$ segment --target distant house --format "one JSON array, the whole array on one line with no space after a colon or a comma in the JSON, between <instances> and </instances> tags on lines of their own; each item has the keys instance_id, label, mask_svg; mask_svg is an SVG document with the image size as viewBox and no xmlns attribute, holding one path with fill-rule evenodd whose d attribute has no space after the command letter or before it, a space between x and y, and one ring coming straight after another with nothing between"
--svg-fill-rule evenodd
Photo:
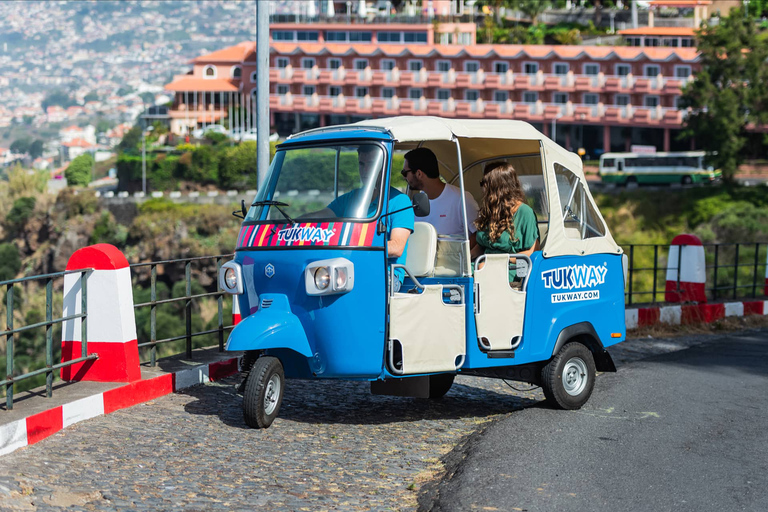
<instances>
[{"instance_id":1,"label":"distant house","mask_svg":"<svg viewBox=\"0 0 768 512\"><path fill-rule=\"evenodd\" d=\"M67 154L67 158L71 160L87 152L92 153L96 152L97 146L83 139L78 138L67 142L62 142L62 147L64 147Z\"/></svg>"}]
</instances>

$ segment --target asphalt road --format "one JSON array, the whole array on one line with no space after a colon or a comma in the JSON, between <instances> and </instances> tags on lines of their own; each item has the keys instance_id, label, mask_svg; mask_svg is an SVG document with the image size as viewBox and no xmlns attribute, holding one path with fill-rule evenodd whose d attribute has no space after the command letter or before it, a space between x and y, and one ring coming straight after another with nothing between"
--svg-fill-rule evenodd
<instances>
[{"instance_id":1,"label":"asphalt road","mask_svg":"<svg viewBox=\"0 0 768 512\"><path fill-rule=\"evenodd\" d=\"M579 412L554 411L541 404L517 412L489 425L483 432L470 436L445 458L449 473L422 496L421 508L443 511L493 510L556 511L768 511L768 330L713 338L703 344L619 366L617 373L599 375L592 398Z\"/></svg>"}]
</instances>

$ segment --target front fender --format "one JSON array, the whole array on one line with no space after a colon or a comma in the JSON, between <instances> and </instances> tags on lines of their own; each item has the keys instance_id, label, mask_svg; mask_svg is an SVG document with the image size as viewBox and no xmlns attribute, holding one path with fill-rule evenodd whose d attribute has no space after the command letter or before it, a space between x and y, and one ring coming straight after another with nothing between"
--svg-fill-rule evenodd
<instances>
[{"instance_id":1,"label":"front fender","mask_svg":"<svg viewBox=\"0 0 768 512\"><path fill-rule=\"evenodd\" d=\"M241 351L275 349L290 349L310 359L313 354L306 334L298 317L291 312L287 296L280 294L262 294L260 308L237 324L227 340L226 351Z\"/></svg>"}]
</instances>

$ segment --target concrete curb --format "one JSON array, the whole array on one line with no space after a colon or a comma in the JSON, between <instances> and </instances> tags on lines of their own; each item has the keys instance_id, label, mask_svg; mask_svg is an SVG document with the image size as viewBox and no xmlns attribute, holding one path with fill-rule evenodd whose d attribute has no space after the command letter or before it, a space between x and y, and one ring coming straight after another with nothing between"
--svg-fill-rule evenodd
<instances>
[{"instance_id":1,"label":"concrete curb","mask_svg":"<svg viewBox=\"0 0 768 512\"><path fill-rule=\"evenodd\" d=\"M88 397L75 400L0 426L0 455L10 453L22 447L34 444L71 425L87 419L107 414L161 397L196 385L219 380L239 372L239 358L230 358L197 366L183 370L129 383Z\"/></svg>"},{"instance_id":2,"label":"concrete curb","mask_svg":"<svg viewBox=\"0 0 768 512\"><path fill-rule=\"evenodd\" d=\"M711 303L684 305L672 305L626 309L625 314L626 330L663 323L673 325L682 325L694 323L711 323L726 317L739 317L751 315L768 315L768 301L738 301L740 302Z\"/></svg>"}]
</instances>

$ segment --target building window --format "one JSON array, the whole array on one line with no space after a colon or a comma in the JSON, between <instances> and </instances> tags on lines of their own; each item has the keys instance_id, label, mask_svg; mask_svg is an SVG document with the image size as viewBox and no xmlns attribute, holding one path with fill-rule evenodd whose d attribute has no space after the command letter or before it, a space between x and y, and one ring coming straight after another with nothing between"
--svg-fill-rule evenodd
<instances>
[{"instance_id":1,"label":"building window","mask_svg":"<svg viewBox=\"0 0 768 512\"><path fill-rule=\"evenodd\" d=\"M555 76L556 75L565 75L567 74L569 69L568 64L562 63L556 63L553 68Z\"/></svg>"},{"instance_id":2,"label":"building window","mask_svg":"<svg viewBox=\"0 0 768 512\"><path fill-rule=\"evenodd\" d=\"M436 92L436 99L444 101L450 99L451 97L451 91L446 89L438 89Z\"/></svg>"},{"instance_id":3,"label":"building window","mask_svg":"<svg viewBox=\"0 0 768 512\"><path fill-rule=\"evenodd\" d=\"M257 81L257 72L255 71L251 73L250 80L251 83L256 83Z\"/></svg>"},{"instance_id":4,"label":"building window","mask_svg":"<svg viewBox=\"0 0 768 512\"><path fill-rule=\"evenodd\" d=\"M365 70L368 66L368 60L366 59L355 59L354 64L355 69L358 70Z\"/></svg>"},{"instance_id":5,"label":"building window","mask_svg":"<svg viewBox=\"0 0 768 512\"><path fill-rule=\"evenodd\" d=\"M584 67L584 74L590 76L594 76L598 75L600 71L600 67L599 64L585 64Z\"/></svg>"},{"instance_id":6,"label":"building window","mask_svg":"<svg viewBox=\"0 0 768 512\"><path fill-rule=\"evenodd\" d=\"M657 65L646 65L645 68L645 76L648 77L657 77L661 72L660 67Z\"/></svg>"},{"instance_id":7,"label":"building window","mask_svg":"<svg viewBox=\"0 0 768 512\"><path fill-rule=\"evenodd\" d=\"M508 72L509 68L509 64L506 62L494 62L493 66L494 72L500 74L504 74Z\"/></svg>"},{"instance_id":8,"label":"building window","mask_svg":"<svg viewBox=\"0 0 768 512\"><path fill-rule=\"evenodd\" d=\"M538 63L534 62L527 62L525 63L524 64L524 74L529 74L527 75L536 74L538 71Z\"/></svg>"},{"instance_id":9,"label":"building window","mask_svg":"<svg viewBox=\"0 0 768 512\"><path fill-rule=\"evenodd\" d=\"M380 62L380 66L382 70L387 71L393 70L395 67L395 61L391 59L382 59Z\"/></svg>"},{"instance_id":10,"label":"building window","mask_svg":"<svg viewBox=\"0 0 768 512\"><path fill-rule=\"evenodd\" d=\"M690 77L692 72L690 66L675 66L675 77L677 78L681 78L686 79Z\"/></svg>"},{"instance_id":11,"label":"building window","mask_svg":"<svg viewBox=\"0 0 768 512\"><path fill-rule=\"evenodd\" d=\"M682 38L681 41L681 46L684 47L693 47L694 45L694 43L692 39L688 38Z\"/></svg>"},{"instance_id":12,"label":"building window","mask_svg":"<svg viewBox=\"0 0 768 512\"><path fill-rule=\"evenodd\" d=\"M273 41L295 41L295 35L294 31L272 31L272 37Z\"/></svg>"},{"instance_id":13,"label":"building window","mask_svg":"<svg viewBox=\"0 0 768 512\"><path fill-rule=\"evenodd\" d=\"M506 102L508 99L508 92L506 91L494 91L494 101L497 102Z\"/></svg>"},{"instance_id":14,"label":"building window","mask_svg":"<svg viewBox=\"0 0 768 512\"><path fill-rule=\"evenodd\" d=\"M616 75L617 75L621 77L629 75L631 72L631 66L626 64L617 64L615 68Z\"/></svg>"},{"instance_id":15,"label":"building window","mask_svg":"<svg viewBox=\"0 0 768 512\"><path fill-rule=\"evenodd\" d=\"M558 92L553 94L553 102L556 104L566 104L568 101L568 93L562 93Z\"/></svg>"},{"instance_id":16,"label":"building window","mask_svg":"<svg viewBox=\"0 0 768 512\"><path fill-rule=\"evenodd\" d=\"M329 96L335 97L341 94L341 87L337 86L330 86L328 90L329 92Z\"/></svg>"},{"instance_id":17,"label":"building window","mask_svg":"<svg viewBox=\"0 0 768 512\"><path fill-rule=\"evenodd\" d=\"M277 88L277 94L280 95L284 95L288 93L290 89L288 85L278 85Z\"/></svg>"},{"instance_id":18,"label":"building window","mask_svg":"<svg viewBox=\"0 0 768 512\"><path fill-rule=\"evenodd\" d=\"M427 32L404 32L403 34L404 42L409 43L427 43Z\"/></svg>"},{"instance_id":19,"label":"building window","mask_svg":"<svg viewBox=\"0 0 768 512\"><path fill-rule=\"evenodd\" d=\"M242 76L242 70L240 66L233 66L230 70L231 78L236 79L240 79Z\"/></svg>"},{"instance_id":20,"label":"building window","mask_svg":"<svg viewBox=\"0 0 768 512\"><path fill-rule=\"evenodd\" d=\"M331 42L342 42L347 41L348 33L343 31L326 31L325 40Z\"/></svg>"},{"instance_id":21,"label":"building window","mask_svg":"<svg viewBox=\"0 0 768 512\"><path fill-rule=\"evenodd\" d=\"M215 79L217 76L217 69L214 65L209 65L204 68L203 72L203 76L206 78L211 79Z\"/></svg>"},{"instance_id":22,"label":"building window","mask_svg":"<svg viewBox=\"0 0 768 512\"><path fill-rule=\"evenodd\" d=\"M659 96L653 95L647 95L644 99L644 106L647 107L657 107L659 104Z\"/></svg>"},{"instance_id":23,"label":"building window","mask_svg":"<svg viewBox=\"0 0 768 512\"><path fill-rule=\"evenodd\" d=\"M302 93L307 96L309 96L315 94L316 90L315 86L309 85L305 85L302 89Z\"/></svg>"},{"instance_id":24,"label":"building window","mask_svg":"<svg viewBox=\"0 0 768 512\"><path fill-rule=\"evenodd\" d=\"M440 60L436 62L436 71L443 73L449 72L451 68L451 62L446 60Z\"/></svg>"},{"instance_id":25,"label":"building window","mask_svg":"<svg viewBox=\"0 0 768 512\"><path fill-rule=\"evenodd\" d=\"M276 66L279 68L287 68L290 62L288 58L282 57L280 57L276 59Z\"/></svg>"},{"instance_id":26,"label":"building window","mask_svg":"<svg viewBox=\"0 0 768 512\"><path fill-rule=\"evenodd\" d=\"M372 32L354 31L349 31L349 42L372 42Z\"/></svg>"},{"instance_id":27,"label":"building window","mask_svg":"<svg viewBox=\"0 0 768 512\"><path fill-rule=\"evenodd\" d=\"M331 58L327 60L327 62L329 69L338 69L341 67L342 63L341 59L335 58Z\"/></svg>"},{"instance_id":28,"label":"building window","mask_svg":"<svg viewBox=\"0 0 768 512\"><path fill-rule=\"evenodd\" d=\"M658 47L659 45L659 39L654 37L655 38L646 37L644 41L644 45L647 47Z\"/></svg>"},{"instance_id":29,"label":"building window","mask_svg":"<svg viewBox=\"0 0 768 512\"><path fill-rule=\"evenodd\" d=\"M479 92L476 90L466 90L464 94L464 99L468 101L474 101L478 100L479 96Z\"/></svg>"},{"instance_id":30,"label":"building window","mask_svg":"<svg viewBox=\"0 0 768 512\"><path fill-rule=\"evenodd\" d=\"M355 96L359 98L365 97L365 96L369 95L369 91L368 87L355 87Z\"/></svg>"},{"instance_id":31,"label":"building window","mask_svg":"<svg viewBox=\"0 0 768 512\"><path fill-rule=\"evenodd\" d=\"M616 107L617 106L625 106L630 104L630 96L625 94L616 94L614 97Z\"/></svg>"},{"instance_id":32,"label":"building window","mask_svg":"<svg viewBox=\"0 0 768 512\"><path fill-rule=\"evenodd\" d=\"M377 33L377 39L379 43L386 42L391 42L398 43L402 42L401 32L381 31Z\"/></svg>"},{"instance_id":33,"label":"building window","mask_svg":"<svg viewBox=\"0 0 768 512\"><path fill-rule=\"evenodd\" d=\"M302 62L302 68L306 69L310 69L314 67L315 65L315 59L313 58L303 58L301 62Z\"/></svg>"},{"instance_id":34,"label":"building window","mask_svg":"<svg viewBox=\"0 0 768 512\"><path fill-rule=\"evenodd\" d=\"M420 99L423 95L423 89L419 88L413 88L409 89L409 98L412 99Z\"/></svg>"},{"instance_id":35,"label":"building window","mask_svg":"<svg viewBox=\"0 0 768 512\"><path fill-rule=\"evenodd\" d=\"M678 47L678 39L676 38L666 38L662 40L662 45L666 47Z\"/></svg>"},{"instance_id":36,"label":"building window","mask_svg":"<svg viewBox=\"0 0 768 512\"><path fill-rule=\"evenodd\" d=\"M296 35L298 41L318 41L318 31L297 31Z\"/></svg>"},{"instance_id":37,"label":"building window","mask_svg":"<svg viewBox=\"0 0 768 512\"><path fill-rule=\"evenodd\" d=\"M524 92L523 97L523 102L528 103L536 103L538 99L538 92L532 91L527 91L529 92Z\"/></svg>"},{"instance_id":38,"label":"building window","mask_svg":"<svg viewBox=\"0 0 768 512\"><path fill-rule=\"evenodd\" d=\"M464 71L470 73L474 73L478 71L479 67L479 63L476 61L466 61L464 64Z\"/></svg>"},{"instance_id":39,"label":"building window","mask_svg":"<svg viewBox=\"0 0 768 512\"><path fill-rule=\"evenodd\" d=\"M583 100L584 104L589 105L594 105L598 104L599 100L599 98L598 94L590 93L585 93L583 96Z\"/></svg>"},{"instance_id":40,"label":"building window","mask_svg":"<svg viewBox=\"0 0 768 512\"><path fill-rule=\"evenodd\" d=\"M391 98L395 96L395 89L391 87L383 87L381 93L383 98Z\"/></svg>"},{"instance_id":41,"label":"building window","mask_svg":"<svg viewBox=\"0 0 768 512\"><path fill-rule=\"evenodd\" d=\"M420 60L412 60L408 62L409 71L416 72L421 70L423 66L423 62Z\"/></svg>"}]
</instances>

